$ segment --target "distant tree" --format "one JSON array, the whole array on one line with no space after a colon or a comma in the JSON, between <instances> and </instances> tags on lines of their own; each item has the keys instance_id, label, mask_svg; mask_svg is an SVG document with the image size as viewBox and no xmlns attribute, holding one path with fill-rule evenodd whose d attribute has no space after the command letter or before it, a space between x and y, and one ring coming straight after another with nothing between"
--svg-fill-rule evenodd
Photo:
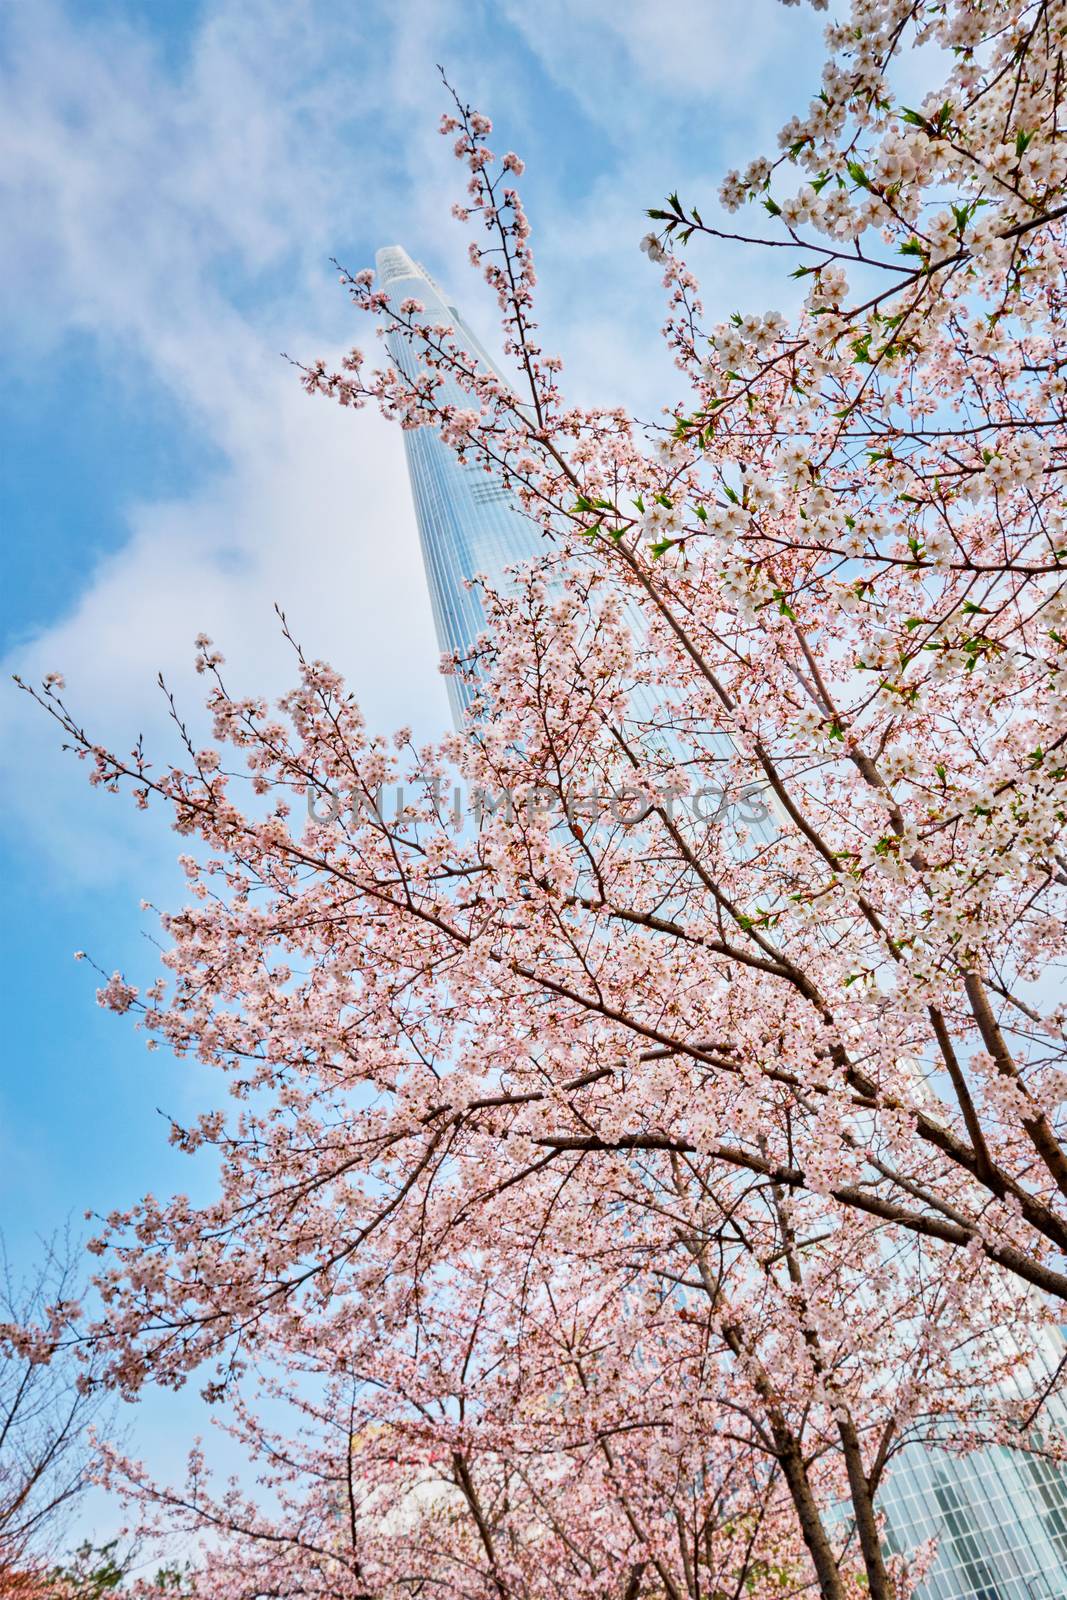
<instances>
[{"instance_id":1,"label":"distant tree","mask_svg":"<svg viewBox=\"0 0 1067 1600\"><path fill-rule=\"evenodd\" d=\"M49 1600L103 1600L121 1586L129 1566L120 1553L119 1544L116 1540L98 1547L88 1541L79 1546L73 1554L51 1569L46 1578L44 1592Z\"/></svg>"},{"instance_id":2,"label":"distant tree","mask_svg":"<svg viewBox=\"0 0 1067 1600\"><path fill-rule=\"evenodd\" d=\"M9 1574L50 1572L64 1543L71 1514L88 1486L93 1454L89 1429L113 1411L113 1400L100 1385L100 1362L90 1349L80 1350L73 1337L80 1309L82 1252L64 1233L49 1240L38 1265L28 1276L18 1277L0 1240L0 1561ZM28 1341L21 1330L32 1326L34 1338Z\"/></svg>"}]
</instances>

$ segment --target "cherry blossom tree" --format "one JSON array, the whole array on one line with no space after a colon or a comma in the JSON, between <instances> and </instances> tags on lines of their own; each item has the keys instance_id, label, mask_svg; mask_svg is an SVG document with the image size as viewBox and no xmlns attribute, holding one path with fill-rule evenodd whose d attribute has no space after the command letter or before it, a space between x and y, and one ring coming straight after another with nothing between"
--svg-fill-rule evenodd
<instances>
[{"instance_id":1,"label":"cherry blossom tree","mask_svg":"<svg viewBox=\"0 0 1067 1600\"><path fill-rule=\"evenodd\" d=\"M534 609L524 631L513 607L483 656L496 714L467 760L476 781L546 781L562 805L561 758L629 772L655 794L709 777L708 732L732 740L731 785L761 784L782 826L773 847L747 852L693 846L663 808L651 807L686 915L666 916L660 879L570 895L571 907L642 951L713 955L726 982L717 1005L703 989L701 1025L741 1072L737 1025L756 1028L755 1074L806 1125L807 1161L739 1139L719 1156L799 1190L818 1172L842 1202L987 1256L1039 1288L1063 1297L1067 1170L1059 1124L1064 1011L1049 975L1063 954L1064 553L1058 484L1063 444L1060 315L1064 159L1058 132L1062 19L1058 8L856 4L847 24L828 29L832 54L810 113L782 130L783 155L727 177L721 197L730 210L760 197L809 294L793 329L777 311L705 325L693 274L665 245L722 233L673 196L645 250L664 261L671 308L665 332L689 387L651 442L622 414L567 410L530 318L534 273L510 155L492 179L486 119L462 110L445 121L473 175L463 218L485 226L489 242L470 247L501 301L508 352L528 379L528 397L481 373L445 328L424 328L414 301L393 309L367 272L348 278L356 302L418 347L425 369L414 382L392 369L365 380L359 350L338 374L310 367L306 384L351 405L375 398L407 427L436 423L465 455L502 472L560 552L554 561L587 594L597 584L647 619L646 649L637 656L605 610L588 662L580 733L560 739L559 716L578 721L572 677L585 646L554 638L555 720L529 729L531 703L552 701ZM952 52L947 77L914 110L895 101L891 71L907 42ZM621 709L630 684L675 688L644 726ZM434 404L445 370L471 393L469 410ZM812 177L791 199L782 188L796 168ZM753 1096L746 1126L763 1128L766 1106ZM855 1110L873 1114L857 1142Z\"/></svg>"},{"instance_id":2,"label":"cherry blossom tree","mask_svg":"<svg viewBox=\"0 0 1067 1600\"><path fill-rule=\"evenodd\" d=\"M234 1102L171 1132L181 1149L216 1153L220 1190L207 1206L151 1198L106 1220L95 1341L118 1388L181 1383L204 1364L275 1495L271 1509L208 1483L198 1454L187 1486L164 1490L116 1459L147 1511L226 1538L207 1556L211 1594L299 1593L658 1596L897 1593L917 1574L886 1564L876 1497L897 1448L917 1437L964 1449L988 1438L1061 1454L1041 1407L1057 1381L1036 1376L1042 1337L1067 1298L1063 1035L1065 690L1063 315L1067 159L1059 122L1066 7L1041 0L854 0L847 21L831 25L820 96L782 131L780 153L725 179L722 205L762 219L742 232L671 195L643 249L662 266L679 388L660 426L568 405L533 318L535 278L517 155L492 156L489 120L458 102L442 124L470 175L460 219L502 315L507 384L410 300L394 306L369 271L341 274L357 305L416 356L414 377L353 350L338 369L308 365L307 389L439 431L464 460L498 474L545 536L543 559L483 595L488 627L465 671L479 691L468 732L426 749L371 734L336 672L296 650L298 686L275 707L231 691L212 643L198 641L215 741L166 769L97 746L50 681L37 693L99 784L165 807L188 838L189 905L163 917L166 975L145 990L115 973L99 996L173 1050L219 1068ZM799 310L707 318L683 252L744 240L774 251L806 297ZM272 1435L253 1400L257 1372L298 1410L307 1435ZM901 56L920 45L932 88L914 107L896 97ZM461 828L445 799L457 782L485 801ZM405 803L389 816L377 797L400 784Z\"/></svg>"},{"instance_id":3,"label":"cherry blossom tree","mask_svg":"<svg viewBox=\"0 0 1067 1600\"><path fill-rule=\"evenodd\" d=\"M81 1362L73 1353L78 1301L83 1290L81 1250L69 1235L59 1234L48 1241L35 1268L23 1278L16 1273L0 1240L0 1575L3 1594L37 1594L63 1548L71 1516L89 1486L93 1456L90 1435L94 1426L113 1427L109 1398L93 1380L98 1374L98 1362L91 1355ZM48 1359L35 1361L14 1332L24 1325L37 1325L37 1351L42 1348Z\"/></svg>"},{"instance_id":4,"label":"cherry blossom tree","mask_svg":"<svg viewBox=\"0 0 1067 1600\"><path fill-rule=\"evenodd\" d=\"M833 1258L797 1212L785 1224L773 1199L759 1238L740 1227L736 1202L725 1224L698 1168L676 1160L658 1206L647 1203L656 1168L623 1163L600 1178L621 1228L588 1248L590 1197L580 1182L553 1183L552 1225L569 1246L562 1254L540 1247L543 1213L521 1192L497 1197L495 1240L449 1256L446 1278L425 1273L413 1298L395 1245L374 1297L334 1294L330 1308L295 1318L284 1343L287 1384L266 1380L272 1400L284 1394L297 1420L265 1430L260 1407L239 1405L236 1429L272 1502L212 1490L203 1450L194 1452L186 1485L160 1489L136 1463L113 1459L112 1481L133 1491L144 1511L137 1537L150 1542L162 1529L229 1535L208 1554L203 1593L266 1593L298 1576L306 1593L387 1596L425 1584L460 1593L521 1595L594 1594L794 1593L814 1565L823 1593L857 1594L862 1545L884 1593L893 1592L876 1540L827 1511L851 1499L873 1519L870 1496L901 1438L929 1435L937 1420L971 1409L968 1436L1011 1436L1020 1411L983 1398L1018 1365L999 1305L979 1302L974 1284L925 1285L923 1305L915 1305L915 1262L885 1256L877 1295L857 1319L855 1294L838 1297ZM782 1284L772 1269L776 1243L790 1267ZM251 1340L260 1349L275 1348L261 1323ZM864 1454L862 1488L849 1480Z\"/></svg>"}]
</instances>

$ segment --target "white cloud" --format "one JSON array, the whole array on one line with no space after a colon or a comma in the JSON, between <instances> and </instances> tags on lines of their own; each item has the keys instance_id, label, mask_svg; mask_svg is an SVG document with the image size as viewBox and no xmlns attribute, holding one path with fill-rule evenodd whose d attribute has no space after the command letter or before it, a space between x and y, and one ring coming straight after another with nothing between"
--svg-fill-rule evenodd
<instances>
[{"instance_id":1,"label":"white cloud","mask_svg":"<svg viewBox=\"0 0 1067 1600\"><path fill-rule=\"evenodd\" d=\"M389 235L428 255L487 333L493 310L473 293L462 232L446 214L463 181L435 127L444 98L433 63L446 60L458 87L495 115L506 142L520 144L522 127L557 156L567 129L539 127L535 85L516 72L505 24L486 42L457 0L341 9L313 0L213 1L169 61L130 25L67 13L55 0L7 10L0 132L7 153L0 205L7 214L5 271L18 318L7 334L7 356L22 368L60 369L71 330L92 333L102 363L162 392L222 463L181 498L127 507L128 541L89 572L77 603L6 663L28 675L59 668L95 730L126 745L142 730L151 744L165 729L154 675L161 668L193 704L200 686L189 672L190 641L202 628L220 641L240 685L274 692L289 682L289 662L271 611L281 601L306 645L345 671L375 726L444 727L447 716L399 437L369 413L353 416L305 399L278 351L317 356L370 333L356 324L325 262L334 249L363 261ZM781 120L773 86L800 31L772 0L653 12L639 2L545 0L535 14L502 7L547 72L610 132L603 170L568 175L584 198L581 217L550 203L537 218L545 345L563 349L576 396L651 410L676 394L676 379L658 337L661 307L656 275L637 251L642 208L679 181L706 205L734 140L753 152ZM104 881L129 862L130 840L147 836L85 801L78 771L56 762L52 727L7 695L0 706L0 729L14 754L5 776L9 814L54 865ZM719 312L733 309L735 261L693 244L694 265L710 279L707 299ZM772 305L776 296L747 265L744 295ZM710 89L713 107L702 124L692 108Z\"/></svg>"},{"instance_id":2,"label":"white cloud","mask_svg":"<svg viewBox=\"0 0 1067 1600\"><path fill-rule=\"evenodd\" d=\"M550 77L599 131L611 157L591 171L580 139L571 148L572 178L581 186L581 200L536 219L542 319L548 345L566 355L568 393L588 403L624 404L645 419L657 419L660 407L685 397L678 375L659 335L665 304L658 273L638 252L639 238L650 228L644 209L659 206L673 188L713 226L759 234L767 219L758 209L731 219L718 205L717 194L724 172L763 153L776 153L778 127L818 84L823 51L821 19L770 0L682 0L672 7L650 6L643 0L544 0L535 8L504 0L503 10ZM775 253L696 236L685 253L699 280L708 323L720 321L738 307L787 310L801 298Z\"/></svg>"},{"instance_id":3,"label":"white cloud","mask_svg":"<svg viewBox=\"0 0 1067 1600\"><path fill-rule=\"evenodd\" d=\"M720 144L733 119L741 120L746 141L755 133L762 104L780 98L784 61L795 69L814 59L821 30L818 20L769 0L681 0L669 5L652 5L643 0L542 0L533 8L518 0L502 0L508 18L560 84L568 88L590 118L639 142L653 142L666 117L678 135L677 156L687 162L693 149L706 148L710 137ZM693 119L694 103L701 114Z\"/></svg>"},{"instance_id":4,"label":"white cloud","mask_svg":"<svg viewBox=\"0 0 1067 1600\"><path fill-rule=\"evenodd\" d=\"M348 93L331 64L336 51L356 47L342 19L326 37L312 29L309 7L220 5L195 39L187 69L175 80L130 30L77 27L50 5L16 18L0 131L9 152L5 200L11 216L8 265L17 302L28 309L12 332L21 360L61 363L66 331L90 330L107 365L135 361L142 382L165 389L186 421L221 455L222 465L183 499L128 507L128 542L96 567L71 612L19 647L7 665L29 677L56 668L67 674L72 699L102 736L128 745L139 730L159 738L166 714L154 681L158 669L184 689L194 708L200 687L189 671L192 638L203 629L219 640L242 687L279 691L292 679L292 664L271 608L279 600L312 654L329 656L347 673L376 726L412 721L428 732L445 726L447 714L398 433L371 413L349 414L305 397L279 349L311 356L362 333L325 263L332 233L353 205L372 217L381 207L379 167L343 158ZM55 730L23 702L4 696L8 813L63 868L107 878L135 836L83 800L80 773L51 759ZM275 300L260 286L272 268L286 279Z\"/></svg>"}]
</instances>

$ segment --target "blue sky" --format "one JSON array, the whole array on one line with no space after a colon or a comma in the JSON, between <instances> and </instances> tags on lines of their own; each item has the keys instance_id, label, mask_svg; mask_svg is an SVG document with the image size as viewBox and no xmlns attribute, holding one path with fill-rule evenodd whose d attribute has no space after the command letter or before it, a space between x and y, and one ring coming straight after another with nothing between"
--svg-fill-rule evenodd
<instances>
[{"instance_id":1,"label":"blue sky","mask_svg":"<svg viewBox=\"0 0 1067 1600\"><path fill-rule=\"evenodd\" d=\"M536 235L544 344L561 352L573 398L626 403L649 416L675 393L671 367L659 344L659 276L637 249L645 208L676 186L708 213L723 170L773 147L777 126L818 84L821 18L765 0L677 0L668 10L640 0L410 0L345 7L306 0L9 0L0 10L0 211L6 278L0 358L0 491L5 569L0 608L5 673L64 672L72 705L103 739L168 747L156 675L162 669L191 712L198 703L190 643L202 629L218 640L241 686L273 694L287 685L287 662L271 610L280 601L307 648L345 671L375 725L438 732L448 719L398 436L382 420L306 399L279 352L308 358L373 340L339 291L331 255L358 269L386 242L401 242L455 292L491 345L493 314L465 260L465 235L448 213L463 181L435 127L445 103L435 63L497 124L495 149L516 148L529 162L524 188ZM142 984L153 976L152 923L138 903L180 900L175 843L161 822L90 790L46 723L9 686L0 691L0 773L6 1047L0 1095L0 1223L18 1260L69 1215L128 1203L146 1190L207 1183L167 1148L157 1107L184 1114L210 1092L197 1068L147 1055L139 1035L94 1005L95 975L71 959L77 947ZM771 262L709 248L692 258L716 313L783 306L789 297ZM183 1429L182 1415L152 1404L134 1422L138 1448L167 1457Z\"/></svg>"}]
</instances>

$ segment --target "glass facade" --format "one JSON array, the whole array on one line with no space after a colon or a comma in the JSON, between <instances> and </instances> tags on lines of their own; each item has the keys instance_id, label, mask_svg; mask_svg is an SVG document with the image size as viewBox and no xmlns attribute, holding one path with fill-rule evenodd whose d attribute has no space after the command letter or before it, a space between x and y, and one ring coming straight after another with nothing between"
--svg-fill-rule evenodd
<instances>
[{"instance_id":1,"label":"glass facade","mask_svg":"<svg viewBox=\"0 0 1067 1600\"><path fill-rule=\"evenodd\" d=\"M930 1538L937 1538L936 1557L918 1593L920 1600L1067 1600L1067 1470L1037 1456L996 1445L962 1457L912 1443L896 1461L882 1498L890 1549L908 1553Z\"/></svg>"},{"instance_id":2,"label":"glass facade","mask_svg":"<svg viewBox=\"0 0 1067 1600\"><path fill-rule=\"evenodd\" d=\"M932 1538L937 1541L935 1558L918 1593L920 1600L1067 1600L1067 1468L1034 1453L995 1444L962 1456L938 1448L910 1442L895 1461L881 1496L889 1548L907 1554ZM1062 1440L1067 1429L1067 1402L1059 1386L1059 1367L1067 1348L1060 1332L1048 1332L1029 1372L1012 1384L1012 1397L1028 1400L1047 1394L1039 1413L1041 1435Z\"/></svg>"},{"instance_id":3,"label":"glass facade","mask_svg":"<svg viewBox=\"0 0 1067 1600\"><path fill-rule=\"evenodd\" d=\"M545 553L541 531L515 504L499 475L471 462L464 466L434 428L423 427L404 431L407 462L437 637L442 652L468 658L486 622L478 593L466 585L478 574L484 574L496 588L504 587L506 569ZM401 246L380 248L376 258L378 286L387 292L394 306L411 297L425 308L427 322L450 324L460 345L500 376L473 330L430 277ZM727 809L726 818L755 845L774 837L774 825L761 790L752 786ZM630 712L638 725L661 723L668 697L637 684L630 690ZM421 368L418 345L393 332L386 342L394 367L413 380ZM455 727L461 731L476 688L454 675L445 679ZM732 754L729 738L717 733L690 736L707 760L725 762ZM471 400L454 380L445 377L439 392L443 402L467 408ZM655 740L682 762L692 754L668 731ZM637 640L644 629L638 608L627 605L628 622ZM685 724L683 709L675 707L673 715Z\"/></svg>"},{"instance_id":4,"label":"glass facade","mask_svg":"<svg viewBox=\"0 0 1067 1600\"><path fill-rule=\"evenodd\" d=\"M476 574L483 574L499 585L506 568L532 559L545 549L540 531L514 504L498 476L473 463L464 466L432 427L405 430L404 438L415 511L438 641L442 652L467 657L486 623L478 594L465 586ZM450 305L425 271L401 247L391 245L377 252L378 286L387 291L394 305L410 296L425 307L427 321L452 324L459 344L492 369L488 355L456 307ZM392 362L407 378L414 378L421 366L417 346L392 333L386 342ZM475 689L454 675L446 679L454 724L460 730ZM440 392L442 402L468 408L471 400L454 380L446 377Z\"/></svg>"}]
</instances>

